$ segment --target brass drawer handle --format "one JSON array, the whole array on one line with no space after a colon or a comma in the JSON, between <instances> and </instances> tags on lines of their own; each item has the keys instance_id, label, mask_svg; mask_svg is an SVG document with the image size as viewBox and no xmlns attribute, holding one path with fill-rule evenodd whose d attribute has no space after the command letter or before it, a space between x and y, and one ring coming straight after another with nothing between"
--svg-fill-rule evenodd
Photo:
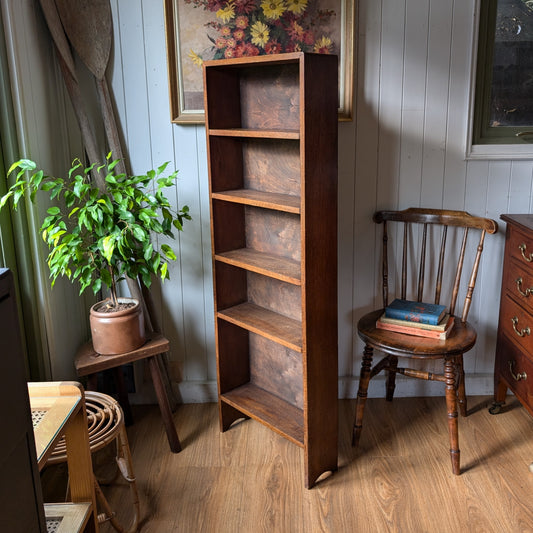
<instances>
[{"instance_id":1,"label":"brass drawer handle","mask_svg":"<svg viewBox=\"0 0 533 533\"><path fill-rule=\"evenodd\" d=\"M509 370L511 375L515 381L526 380L527 376L526 372L521 372L517 374L514 374L513 369L514 365L514 361L511 360L507 363L509 363Z\"/></svg>"},{"instance_id":2,"label":"brass drawer handle","mask_svg":"<svg viewBox=\"0 0 533 533\"><path fill-rule=\"evenodd\" d=\"M521 330L518 330L516 326L517 326L518 322L518 317L514 316L511 320L512 320L513 328L515 332L518 336L523 337L527 335L530 335L530 330L529 326Z\"/></svg>"},{"instance_id":3,"label":"brass drawer handle","mask_svg":"<svg viewBox=\"0 0 533 533\"><path fill-rule=\"evenodd\" d=\"M517 290L521 295L525 297L529 297L533 292L533 287L526 288L525 291L521 291L521 286L523 281L521 277L520 277L516 279Z\"/></svg>"},{"instance_id":4,"label":"brass drawer handle","mask_svg":"<svg viewBox=\"0 0 533 533\"><path fill-rule=\"evenodd\" d=\"M524 243L523 243L518 246L524 259L528 262L532 262L533 260L533 254L530 253L528 257L526 257L525 252L526 248L526 244Z\"/></svg>"}]
</instances>

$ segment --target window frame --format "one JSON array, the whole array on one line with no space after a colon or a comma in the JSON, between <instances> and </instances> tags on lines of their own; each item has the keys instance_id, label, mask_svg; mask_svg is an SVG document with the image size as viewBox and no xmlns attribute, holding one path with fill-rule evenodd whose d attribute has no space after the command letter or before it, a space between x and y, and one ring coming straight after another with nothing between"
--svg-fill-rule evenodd
<instances>
[{"instance_id":1,"label":"window frame","mask_svg":"<svg viewBox=\"0 0 533 533\"><path fill-rule=\"evenodd\" d=\"M503 126L492 127L488 125L488 118L490 114L490 99L496 14L498 0L477 0L476 4L475 19L479 20L474 36L472 71L471 109L466 158L471 159L481 158L486 159L502 159L506 158L521 159L533 159L533 134L527 138L529 142L525 142L525 137L521 133L533 131L533 125L517 127Z\"/></svg>"}]
</instances>

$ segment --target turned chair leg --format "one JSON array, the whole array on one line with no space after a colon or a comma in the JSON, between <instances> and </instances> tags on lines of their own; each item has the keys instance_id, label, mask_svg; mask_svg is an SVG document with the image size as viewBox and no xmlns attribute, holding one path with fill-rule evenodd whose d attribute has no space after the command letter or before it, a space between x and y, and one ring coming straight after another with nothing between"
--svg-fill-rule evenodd
<instances>
[{"instance_id":1,"label":"turned chair leg","mask_svg":"<svg viewBox=\"0 0 533 533\"><path fill-rule=\"evenodd\" d=\"M358 446L361 432L364 410L367 397L368 386L370 380L373 355L373 348L367 345L364 350L361 368L361 372L360 376L359 385L356 402L356 410L352 438L352 446Z\"/></svg>"},{"instance_id":2,"label":"turned chair leg","mask_svg":"<svg viewBox=\"0 0 533 533\"><path fill-rule=\"evenodd\" d=\"M465 390L465 375L463 363L463 355L457 357L456 365L457 371L457 378L458 384L457 389L457 393L460 416L467 417L467 402Z\"/></svg>"},{"instance_id":3,"label":"turned chair leg","mask_svg":"<svg viewBox=\"0 0 533 533\"><path fill-rule=\"evenodd\" d=\"M446 359L444 365L444 373L446 386L445 390L450 444L450 454L453 474L460 475L460 456L458 432L457 392L456 375L456 362L452 359Z\"/></svg>"},{"instance_id":4,"label":"turned chair leg","mask_svg":"<svg viewBox=\"0 0 533 533\"><path fill-rule=\"evenodd\" d=\"M388 357L389 363L389 367L387 372L386 391L386 401L392 401L395 389L396 371L398 363L398 358L392 355Z\"/></svg>"}]
</instances>

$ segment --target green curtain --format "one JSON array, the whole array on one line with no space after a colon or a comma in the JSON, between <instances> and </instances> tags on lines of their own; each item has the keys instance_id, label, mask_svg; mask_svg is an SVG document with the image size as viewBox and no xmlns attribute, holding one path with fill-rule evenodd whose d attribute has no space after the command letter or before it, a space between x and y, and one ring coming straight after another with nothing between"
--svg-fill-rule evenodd
<instances>
[{"instance_id":1,"label":"green curtain","mask_svg":"<svg viewBox=\"0 0 533 533\"><path fill-rule=\"evenodd\" d=\"M28 222L26 209L22 207L16 212L4 208L0 214L0 266L10 268L16 281L22 337L26 350L28 379L35 381L50 379L49 357L45 352L44 343L45 329L39 312L37 287L35 282L36 274L33 264L33 256L30 243L35 241L37 231ZM0 182L0 195L4 195L9 185L6 173L11 163L20 158L13 108L13 102L10 86L9 73L2 19L0 14Z\"/></svg>"}]
</instances>

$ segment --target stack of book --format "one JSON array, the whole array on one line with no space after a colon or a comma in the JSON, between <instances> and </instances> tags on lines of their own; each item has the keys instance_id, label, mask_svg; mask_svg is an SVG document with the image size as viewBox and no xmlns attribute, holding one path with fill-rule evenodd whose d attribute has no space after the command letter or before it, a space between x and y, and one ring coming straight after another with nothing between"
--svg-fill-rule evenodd
<instances>
[{"instance_id":1,"label":"stack of book","mask_svg":"<svg viewBox=\"0 0 533 533\"><path fill-rule=\"evenodd\" d=\"M377 320L376 325L377 328L406 334L437 339L446 339L449 335L453 327L454 321L454 317L447 313L446 307L442 305L399 299L395 299L390 305L386 307L382 316Z\"/></svg>"}]
</instances>

